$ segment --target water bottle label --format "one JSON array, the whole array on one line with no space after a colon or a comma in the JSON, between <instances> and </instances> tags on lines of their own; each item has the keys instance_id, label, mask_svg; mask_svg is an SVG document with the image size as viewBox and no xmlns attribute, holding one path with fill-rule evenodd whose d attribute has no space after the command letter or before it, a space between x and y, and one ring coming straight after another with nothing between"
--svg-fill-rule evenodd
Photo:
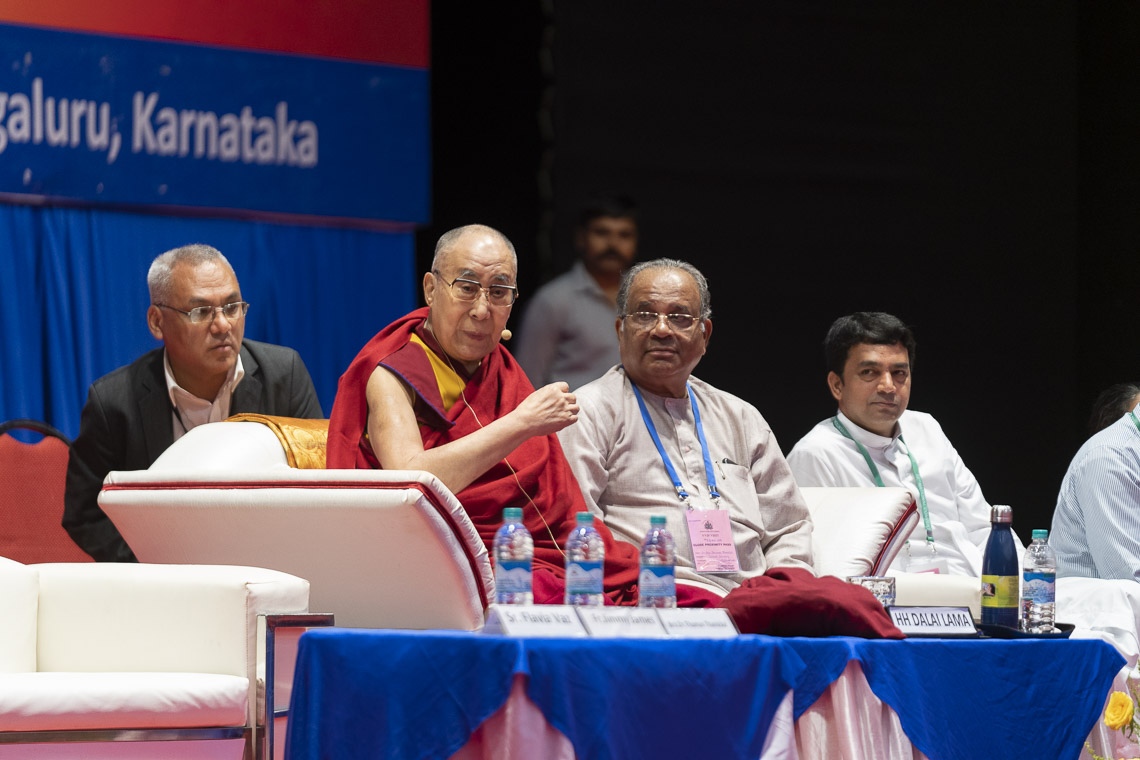
<instances>
[{"instance_id":1,"label":"water bottle label","mask_svg":"<svg viewBox=\"0 0 1140 760\"><path fill-rule=\"evenodd\" d=\"M1050 604L1055 603L1055 573L1033 572L1026 571L1023 575L1023 587L1022 592L1023 598L1038 604Z\"/></svg>"},{"instance_id":2,"label":"water bottle label","mask_svg":"<svg viewBox=\"0 0 1140 760\"><path fill-rule=\"evenodd\" d=\"M674 568L670 566L645 566L640 569L639 584L639 593L642 598L674 598L676 594Z\"/></svg>"},{"instance_id":3,"label":"water bottle label","mask_svg":"<svg viewBox=\"0 0 1140 760\"><path fill-rule=\"evenodd\" d=\"M1009 576L989 575L983 574L981 578L982 582L982 590L981 607L986 608L994 608L1003 609L1008 608L1017 609L1019 605L1019 579L1017 575Z\"/></svg>"},{"instance_id":4,"label":"water bottle label","mask_svg":"<svg viewBox=\"0 0 1140 760\"><path fill-rule=\"evenodd\" d=\"M566 565L566 582L567 592L571 594L597 594L603 592L603 562L586 561L584 562L571 562Z\"/></svg>"},{"instance_id":5,"label":"water bottle label","mask_svg":"<svg viewBox=\"0 0 1140 760\"><path fill-rule=\"evenodd\" d=\"M501 594L513 594L530 593L532 589L532 573L531 562L524 560L501 560L496 563L495 574L496 593Z\"/></svg>"}]
</instances>

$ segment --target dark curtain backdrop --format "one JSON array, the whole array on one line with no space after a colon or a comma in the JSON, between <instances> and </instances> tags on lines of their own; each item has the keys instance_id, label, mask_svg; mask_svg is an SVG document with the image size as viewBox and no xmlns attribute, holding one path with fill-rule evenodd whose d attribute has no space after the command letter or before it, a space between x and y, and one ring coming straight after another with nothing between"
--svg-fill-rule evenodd
<instances>
[{"instance_id":1,"label":"dark curtain backdrop","mask_svg":"<svg viewBox=\"0 0 1140 760\"><path fill-rule=\"evenodd\" d=\"M213 245L226 255L237 273L244 299L251 303L244 332L247 338L288 345L299 351L311 374L326 415L330 412L339 375L374 331L418 305L412 235L245 221L175 217L85 209L0 205L0 337L0 420L25 417L46 421L74 437L88 385L96 378L159 345L146 328L145 312L149 302L145 278L153 256L176 246L199 242Z\"/></svg>"},{"instance_id":2,"label":"dark curtain backdrop","mask_svg":"<svg viewBox=\"0 0 1140 760\"><path fill-rule=\"evenodd\" d=\"M856 310L890 311L914 327L918 342L910 407L935 415L993 503L1012 504L1019 535L1048 525L1061 476L1073 450L1075 417L1077 185L1077 21L1074 4L877 4L650 0L557 3L555 170L560 198L579 197L595 186L625 186L644 205L644 255L686 258L706 272L713 292L715 333L697 375L754 403L767 418L785 452L836 406L825 386L822 339L834 318ZM557 206L562 228L555 245L566 251L572 210Z\"/></svg>"},{"instance_id":3,"label":"dark curtain backdrop","mask_svg":"<svg viewBox=\"0 0 1140 760\"><path fill-rule=\"evenodd\" d=\"M1127 340L1136 312L1135 284L1140 274L1140 5L1133 2L976 2L855 4L833 0L742 2L735 0L512 1L486 8L445 0L433 4L433 69L435 224L418 236L419 268L425 268L435 236L454 223L486 220L504 230L519 246L522 298L572 263L571 228L580 200L597 189L625 189L641 203L643 255L687 258L707 272L713 289L715 335L696 374L756 404L787 451L814 424L835 411L826 387L821 341L833 318L857 309L888 310L912 324L919 338L911 407L937 416L992 502L1012 504L1019 535L1048 526L1062 474L1084 435L1084 425L1095 393L1113 382L1140 377L1140 358Z\"/></svg>"}]
</instances>

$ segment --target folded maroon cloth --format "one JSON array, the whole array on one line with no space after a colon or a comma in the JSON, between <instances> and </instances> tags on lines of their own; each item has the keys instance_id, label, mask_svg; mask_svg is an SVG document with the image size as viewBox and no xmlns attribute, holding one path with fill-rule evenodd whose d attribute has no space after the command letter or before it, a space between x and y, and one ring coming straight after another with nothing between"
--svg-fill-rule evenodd
<instances>
[{"instance_id":1,"label":"folded maroon cloth","mask_svg":"<svg viewBox=\"0 0 1140 760\"><path fill-rule=\"evenodd\" d=\"M802 568L781 567L768 570L763 576L749 579L732 591L721 601L720 606L727 609L741 632L766 635L815 637L838 636L902 639L906 636L892 621L884 607L868 589L833 576L816 577Z\"/></svg>"}]
</instances>

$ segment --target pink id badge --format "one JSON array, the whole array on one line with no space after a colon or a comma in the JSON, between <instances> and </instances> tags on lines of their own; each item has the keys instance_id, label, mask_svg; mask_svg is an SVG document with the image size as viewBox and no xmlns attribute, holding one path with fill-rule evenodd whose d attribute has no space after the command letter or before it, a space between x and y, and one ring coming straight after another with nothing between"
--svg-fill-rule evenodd
<instances>
[{"instance_id":1,"label":"pink id badge","mask_svg":"<svg viewBox=\"0 0 1140 760\"><path fill-rule=\"evenodd\" d=\"M727 510L686 510L686 517L695 568L698 572L721 573L740 572L739 561L732 538L731 528Z\"/></svg>"}]
</instances>

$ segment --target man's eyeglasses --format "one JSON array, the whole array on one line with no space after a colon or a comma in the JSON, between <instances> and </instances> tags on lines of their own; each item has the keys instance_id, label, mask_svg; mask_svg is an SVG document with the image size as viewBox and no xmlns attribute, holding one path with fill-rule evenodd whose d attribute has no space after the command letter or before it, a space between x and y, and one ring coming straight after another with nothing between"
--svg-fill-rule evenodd
<instances>
[{"instance_id":1,"label":"man's eyeglasses","mask_svg":"<svg viewBox=\"0 0 1140 760\"><path fill-rule=\"evenodd\" d=\"M690 329L698 320L697 316L681 313L673 313L665 314L654 312L643 311L623 315L622 318L632 323L634 327L640 330L650 330L655 328L663 318L669 328L676 331L684 331Z\"/></svg>"},{"instance_id":2,"label":"man's eyeglasses","mask_svg":"<svg viewBox=\"0 0 1140 760\"><path fill-rule=\"evenodd\" d=\"M457 300L466 301L473 301L477 300L481 292L486 293L488 301L491 305L504 307L513 305L518 298L518 287L494 284L485 288L478 282L461 278L457 278L448 283L437 270L432 270L432 274L448 285L453 295Z\"/></svg>"},{"instance_id":3,"label":"man's eyeglasses","mask_svg":"<svg viewBox=\"0 0 1140 760\"><path fill-rule=\"evenodd\" d=\"M212 322L215 318L216 313L220 311L228 321L235 321L245 316L250 305L248 302L238 301L219 306L200 306L187 311L179 309L160 303L153 304L160 308L170 309L186 316L191 323Z\"/></svg>"}]
</instances>

